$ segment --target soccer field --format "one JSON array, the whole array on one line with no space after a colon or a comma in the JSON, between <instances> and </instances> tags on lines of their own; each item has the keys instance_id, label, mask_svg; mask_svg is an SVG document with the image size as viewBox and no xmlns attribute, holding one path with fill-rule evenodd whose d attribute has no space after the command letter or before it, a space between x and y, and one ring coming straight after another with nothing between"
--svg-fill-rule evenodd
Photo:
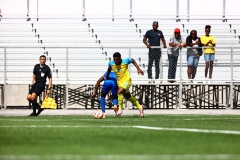
<instances>
[{"instance_id":1,"label":"soccer field","mask_svg":"<svg viewBox=\"0 0 240 160\"><path fill-rule=\"evenodd\" d=\"M93 116L83 115L79 116L56 116L22 117L0 117L0 160L69 160L99 160L118 160L122 159L127 160L204 160L235 160L240 159L240 117L236 115L146 115L145 119L138 116L125 116L121 117L109 116L105 119L94 119Z\"/></svg>"}]
</instances>

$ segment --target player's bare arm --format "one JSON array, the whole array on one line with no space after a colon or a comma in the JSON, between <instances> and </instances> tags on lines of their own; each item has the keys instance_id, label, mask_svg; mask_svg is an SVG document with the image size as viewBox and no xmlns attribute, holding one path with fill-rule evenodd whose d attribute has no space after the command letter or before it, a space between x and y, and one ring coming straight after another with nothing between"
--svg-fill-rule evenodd
<instances>
[{"instance_id":1,"label":"player's bare arm","mask_svg":"<svg viewBox=\"0 0 240 160\"><path fill-rule=\"evenodd\" d=\"M46 93L46 94L48 97L51 92L52 82L52 78L48 78L49 84L48 82L48 87Z\"/></svg>"},{"instance_id":2,"label":"player's bare arm","mask_svg":"<svg viewBox=\"0 0 240 160\"><path fill-rule=\"evenodd\" d=\"M90 98L93 99L96 97L98 90L99 87L101 82L104 80L104 76L103 76L99 78L95 85L95 88L93 93Z\"/></svg>"},{"instance_id":3,"label":"player's bare arm","mask_svg":"<svg viewBox=\"0 0 240 160\"><path fill-rule=\"evenodd\" d=\"M140 68L134 59L132 59L132 62L133 64L137 69L138 74L144 75L144 73Z\"/></svg>"}]
</instances>

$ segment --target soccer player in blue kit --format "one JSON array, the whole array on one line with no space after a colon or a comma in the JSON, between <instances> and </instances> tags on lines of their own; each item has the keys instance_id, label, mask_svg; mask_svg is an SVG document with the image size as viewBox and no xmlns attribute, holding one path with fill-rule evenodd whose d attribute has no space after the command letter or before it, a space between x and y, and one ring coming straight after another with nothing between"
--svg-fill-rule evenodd
<instances>
[{"instance_id":1,"label":"soccer player in blue kit","mask_svg":"<svg viewBox=\"0 0 240 160\"><path fill-rule=\"evenodd\" d=\"M101 76L97 82L96 81L94 93L91 95L91 99L95 98L97 94L97 92L101 82L104 81L101 91L100 106L103 113L103 117L101 118L106 118L105 111L105 103L106 105L105 99L106 95L107 95L111 89L112 94L112 102L114 106L114 108L117 108L118 102L117 89L118 91L117 78L117 77L115 73L114 72L110 72L108 80L106 77L107 77L107 72L102 76Z\"/></svg>"}]
</instances>

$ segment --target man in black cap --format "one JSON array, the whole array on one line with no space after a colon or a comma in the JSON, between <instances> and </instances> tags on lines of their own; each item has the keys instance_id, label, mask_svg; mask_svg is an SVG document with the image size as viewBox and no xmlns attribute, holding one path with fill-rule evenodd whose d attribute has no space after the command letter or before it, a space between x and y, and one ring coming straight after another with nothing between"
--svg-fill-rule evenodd
<instances>
[{"instance_id":1,"label":"man in black cap","mask_svg":"<svg viewBox=\"0 0 240 160\"><path fill-rule=\"evenodd\" d=\"M144 34L143 42L149 50L148 70L148 79L152 79L152 68L154 60L155 62L155 79L159 79L160 69L160 65L159 67L161 55L160 40L162 40L163 46L163 48L167 48L165 38L164 40L164 36L161 30L158 30L158 22L156 21L154 21L152 27L154 28L152 29L147 31L145 35ZM159 47L160 48L155 48L155 47Z\"/></svg>"}]
</instances>

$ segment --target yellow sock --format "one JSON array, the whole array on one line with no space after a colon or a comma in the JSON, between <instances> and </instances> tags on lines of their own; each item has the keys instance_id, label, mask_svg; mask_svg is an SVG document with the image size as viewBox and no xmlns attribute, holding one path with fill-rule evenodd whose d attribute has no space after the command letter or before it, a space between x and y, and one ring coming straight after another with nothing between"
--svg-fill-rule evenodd
<instances>
[{"instance_id":1,"label":"yellow sock","mask_svg":"<svg viewBox=\"0 0 240 160\"><path fill-rule=\"evenodd\" d=\"M142 107L136 99L135 97L131 96L128 100L140 110Z\"/></svg>"},{"instance_id":2,"label":"yellow sock","mask_svg":"<svg viewBox=\"0 0 240 160\"><path fill-rule=\"evenodd\" d=\"M119 110L122 110L123 108L123 102L124 96L122 94L118 94L118 100Z\"/></svg>"}]
</instances>

